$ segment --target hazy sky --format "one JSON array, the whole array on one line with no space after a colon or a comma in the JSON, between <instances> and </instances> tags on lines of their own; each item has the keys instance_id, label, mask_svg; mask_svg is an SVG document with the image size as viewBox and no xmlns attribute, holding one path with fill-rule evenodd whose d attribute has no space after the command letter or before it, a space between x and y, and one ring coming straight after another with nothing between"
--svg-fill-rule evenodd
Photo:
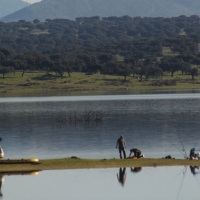
<instances>
[{"instance_id":1,"label":"hazy sky","mask_svg":"<svg viewBox=\"0 0 200 200\"><path fill-rule=\"evenodd\" d=\"M22 0L26 2L33 3L40 2L42 0Z\"/></svg>"}]
</instances>

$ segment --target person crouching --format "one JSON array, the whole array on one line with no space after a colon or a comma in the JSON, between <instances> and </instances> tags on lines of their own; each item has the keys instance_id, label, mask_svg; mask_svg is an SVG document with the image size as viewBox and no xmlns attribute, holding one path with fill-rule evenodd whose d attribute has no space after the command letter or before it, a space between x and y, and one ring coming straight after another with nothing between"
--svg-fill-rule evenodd
<instances>
[{"instance_id":1,"label":"person crouching","mask_svg":"<svg viewBox=\"0 0 200 200\"><path fill-rule=\"evenodd\" d=\"M190 151L190 160L198 160L198 154L195 153L196 149L197 148L192 148Z\"/></svg>"},{"instance_id":2,"label":"person crouching","mask_svg":"<svg viewBox=\"0 0 200 200\"><path fill-rule=\"evenodd\" d=\"M134 149L130 149L130 153L129 158L130 158L132 153L134 153L134 157L133 155L132 158L145 158L145 156L143 155L141 155L141 150L140 150L136 148L132 148Z\"/></svg>"}]
</instances>

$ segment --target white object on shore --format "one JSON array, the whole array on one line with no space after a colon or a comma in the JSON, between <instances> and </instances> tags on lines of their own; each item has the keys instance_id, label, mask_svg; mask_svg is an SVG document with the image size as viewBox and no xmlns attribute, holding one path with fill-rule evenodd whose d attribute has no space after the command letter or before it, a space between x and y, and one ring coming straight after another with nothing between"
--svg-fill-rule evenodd
<instances>
[{"instance_id":1,"label":"white object on shore","mask_svg":"<svg viewBox=\"0 0 200 200\"><path fill-rule=\"evenodd\" d=\"M0 145L0 158L4 158L4 152L2 147Z\"/></svg>"}]
</instances>

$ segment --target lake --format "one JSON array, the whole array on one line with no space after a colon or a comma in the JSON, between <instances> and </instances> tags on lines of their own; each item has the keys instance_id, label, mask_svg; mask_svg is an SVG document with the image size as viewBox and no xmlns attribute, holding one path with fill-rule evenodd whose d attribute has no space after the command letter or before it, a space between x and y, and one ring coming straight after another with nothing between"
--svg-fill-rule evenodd
<instances>
[{"instance_id":1,"label":"lake","mask_svg":"<svg viewBox=\"0 0 200 200\"><path fill-rule=\"evenodd\" d=\"M171 94L166 94L105 95L75 96L36 97L6 98L0 98L0 135L3 139L1 145L5 152L5 158L25 158L36 157L40 159L51 158L64 158L75 156L82 158L119 158L119 154L116 148L116 142L120 135L124 135L127 145L126 151L128 155L131 148L139 148L146 157L155 158L160 158L170 155L175 158L183 158L189 154L189 150L193 147L199 148L200 144L200 125L199 121L200 117L200 93ZM198 191L199 187L199 169L181 166L183 167L166 167L134 169L128 168L124 171L125 176L120 178L119 174L123 174L123 169L96 169L45 171L41 172L36 176L26 175L2 175L5 181L1 189L3 199L9 200L16 199L49 199L94 200L121 199L156 200L179 199L183 200L190 199L195 200L199 199ZM103 119L99 121L79 121L69 123L67 120L74 112L78 118L86 113L99 113ZM195 176L192 172L197 171Z\"/></svg>"},{"instance_id":2,"label":"lake","mask_svg":"<svg viewBox=\"0 0 200 200\"><path fill-rule=\"evenodd\" d=\"M118 158L119 154L116 148L116 142L120 135L124 135L127 145L126 151L128 155L130 149L135 147L141 149L143 154L147 157L164 157L168 155L177 158L183 158L186 150L187 155L192 147L200 147L200 125L199 121L200 117L200 93L185 94L162 94L128 95L80 96L45 97L0 98L0 132L3 139L1 144L5 152L5 158L17 158L36 157L40 159L47 158L61 158L75 156L82 158ZM71 112L75 112L79 115L88 111L101 113L103 117L100 122L92 122L88 123L84 122L70 123L62 120Z\"/></svg>"},{"instance_id":3,"label":"lake","mask_svg":"<svg viewBox=\"0 0 200 200\"><path fill-rule=\"evenodd\" d=\"M199 169L195 169L196 175L192 175L190 167L180 167L146 167L138 169L132 168L121 169L116 168L108 169L93 169L71 170L59 170L39 172L37 176L25 175L4 175L4 183L1 188L1 194L4 200L10 200L18 199L23 200L34 200L38 199L49 200L57 199L62 200L68 199L73 200L109 200L113 199L118 200L124 199L125 200L133 199L142 200L186 200L190 199L195 200L199 200L199 192L200 182Z\"/></svg>"}]
</instances>

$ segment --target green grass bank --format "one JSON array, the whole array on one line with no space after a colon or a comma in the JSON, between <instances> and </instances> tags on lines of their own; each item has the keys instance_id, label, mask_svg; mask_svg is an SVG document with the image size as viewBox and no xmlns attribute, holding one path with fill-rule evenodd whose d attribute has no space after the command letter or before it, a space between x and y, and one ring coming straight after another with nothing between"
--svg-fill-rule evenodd
<instances>
[{"instance_id":1,"label":"green grass bank","mask_svg":"<svg viewBox=\"0 0 200 200\"><path fill-rule=\"evenodd\" d=\"M102 160L96 159L80 159L68 158L64 158L62 159L55 159L39 160L39 163L33 164L0 164L0 173L9 172L22 172L31 171L52 170L73 169L80 169L101 168L109 168L130 167L149 167L170 166L187 166L200 165L200 160L196 160L176 159L152 159L148 158L140 159L100 159Z\"/></svg>"},{"instance_id":2,"label":"green grass bank","mask_svg":"<svg viewBox=\"0 0 200 200\"><path fill-rule=\"evenodd\" d=\"M142 81L136 76L128 76L126 80L121 76L115 76L98 74L88 75L84 73L78 73L76 72L72 73L70 78L65 72L63 79L59 78L56 74L47 75L45 71L27 71L22 77L22 72L18 71L13 73L6 74L4 78L0 76L0 96L35 96L39 95L43 96L54 95L67 95L71 92L77 92L78 94L86 92L109 91L125 91L134 92L146 90L175 90L196 89L200 89L200 77L196 75L193 81L189 75L182 75L181 72L176 72L172 78L170 73L165 73L162 77L152 78L147 79L143 78Z\"/></svg>"}]
</instances>

